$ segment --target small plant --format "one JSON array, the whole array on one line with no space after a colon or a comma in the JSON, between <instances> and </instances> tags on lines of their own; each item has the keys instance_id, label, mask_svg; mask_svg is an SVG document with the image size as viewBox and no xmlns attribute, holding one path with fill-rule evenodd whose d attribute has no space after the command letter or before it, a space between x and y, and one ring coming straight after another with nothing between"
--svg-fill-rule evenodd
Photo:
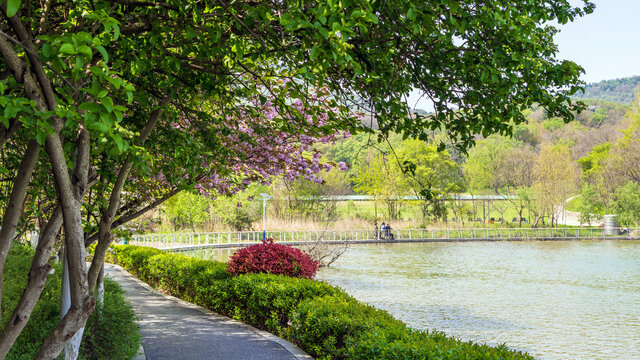
<instances>
[{"instance_id":1,"label":"small plant","mask_svg":"<svg viewBox=\"0 0 640 360\"><path fill-rule=\"evenodd\" d=\"M269 238L262 243L250 246L236 251L231 258L228 263L227 271L234 275L253 273L259 273L280 274L292 277L298 277L311 279L315 276L318 266L318 262L311 259L310 255L294 247L280 244L273 243L273 239Z\"/></svg>"}]
</instances>

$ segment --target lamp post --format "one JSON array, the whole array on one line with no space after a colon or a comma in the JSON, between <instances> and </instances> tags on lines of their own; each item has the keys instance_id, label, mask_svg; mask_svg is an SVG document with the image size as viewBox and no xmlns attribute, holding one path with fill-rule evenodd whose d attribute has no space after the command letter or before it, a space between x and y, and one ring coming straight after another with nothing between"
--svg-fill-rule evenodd
<instances>
[{"instance_id":1,"label":"lamp post","mask_svg":"<svg viewBox=\"0 0 640 360\"><path fill-rule=\"evenodd\" d=\"M261 197L262 195L263 203L263 241L266 241L266 200L268 200L272 198L272 196L265 193L260 193Z\"/></svg>"}]
</instances>

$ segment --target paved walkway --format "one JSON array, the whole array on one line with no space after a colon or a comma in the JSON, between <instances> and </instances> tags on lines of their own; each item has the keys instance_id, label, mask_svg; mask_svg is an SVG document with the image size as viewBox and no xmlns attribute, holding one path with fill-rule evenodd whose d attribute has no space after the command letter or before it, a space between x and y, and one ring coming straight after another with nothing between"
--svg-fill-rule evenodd
<instances>
[{"instance_id":1,"label":"paved walkway","mask_svg":"<svg viewBox=\"0 0 640 360\"><path fill-rule=\"evenodd\" d=\"M259 330L176 298L159 293L115 265L105 264L105 274L115 280L122 286L138 317L146 359L151 360L188 360L211 359L230 360L313 359L290 343L271 334Z\"/></svg>"}]
</instances>

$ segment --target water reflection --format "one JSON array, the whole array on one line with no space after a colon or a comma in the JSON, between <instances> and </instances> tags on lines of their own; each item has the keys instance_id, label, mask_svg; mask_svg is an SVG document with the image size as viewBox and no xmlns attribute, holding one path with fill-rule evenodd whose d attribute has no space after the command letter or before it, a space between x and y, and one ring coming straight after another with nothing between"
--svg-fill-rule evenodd
<instances>
[{"instance_id":1,"label":"water reflection","mask_svg":"<svg viewBox=\"0 0 640 360\"><path fill-rule=\"evenodd\" d=\"M389 311L413 327L423 329L436 329L463 339L493 344L505 343L509 346L525 350L542 359L640 359L640 346L637 341L640 335L640 242L594 242L517 242L403 244L354 246L329 269L323 269L317 277L343 288L358 299Z\"/></svg>"},{"instance_id":2,"label":"water reflection","mask_svg":"<svg viewBox=\"0 0 640 360\"><path fill-rule=\"evenodd\" d=\"M354 297L388 311L414 328L438 330L462 339L491 344L505 343L511 347L524 350L541 359L640 359L640 241L583 241L579 242L494 242L363 245L353 246L330 268L321 270L317 277L344 289ZM204 253L201 257L226 260L234 250L218 249Z\"/></svg>"}]
</instances>

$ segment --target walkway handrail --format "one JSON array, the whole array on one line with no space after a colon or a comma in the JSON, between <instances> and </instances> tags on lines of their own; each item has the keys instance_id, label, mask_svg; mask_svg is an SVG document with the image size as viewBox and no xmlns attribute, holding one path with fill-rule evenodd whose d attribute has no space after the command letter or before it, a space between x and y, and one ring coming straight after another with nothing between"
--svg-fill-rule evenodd
<instances>
[{"instance_id":1,"label":"walkway handrail","mask_svg":"<svg viewBox=\"0 0 640 360\"><path fill-rule=\"evenodd\" d=\"M611 229L597 228L579 228L477 228L431 229L394 229L389 232L393 235L393 240L406 242L437 241L524 240L569 240L592 239L640 239L640 228L615 228ZM261 242L263 235L262 231L242 231L236 232L173 233L134 235L129 243L134 245L147 246L165 249L171 249L191 247L224 246L239 246ZM358 230L318 230L296 231L267 231L266 238L273 238L275 242L293 243L322 242L366 242L389 241L391 236L387 236L379 232L377 237L374 229L362 229Z\"/></svg>"}]
</instances>

